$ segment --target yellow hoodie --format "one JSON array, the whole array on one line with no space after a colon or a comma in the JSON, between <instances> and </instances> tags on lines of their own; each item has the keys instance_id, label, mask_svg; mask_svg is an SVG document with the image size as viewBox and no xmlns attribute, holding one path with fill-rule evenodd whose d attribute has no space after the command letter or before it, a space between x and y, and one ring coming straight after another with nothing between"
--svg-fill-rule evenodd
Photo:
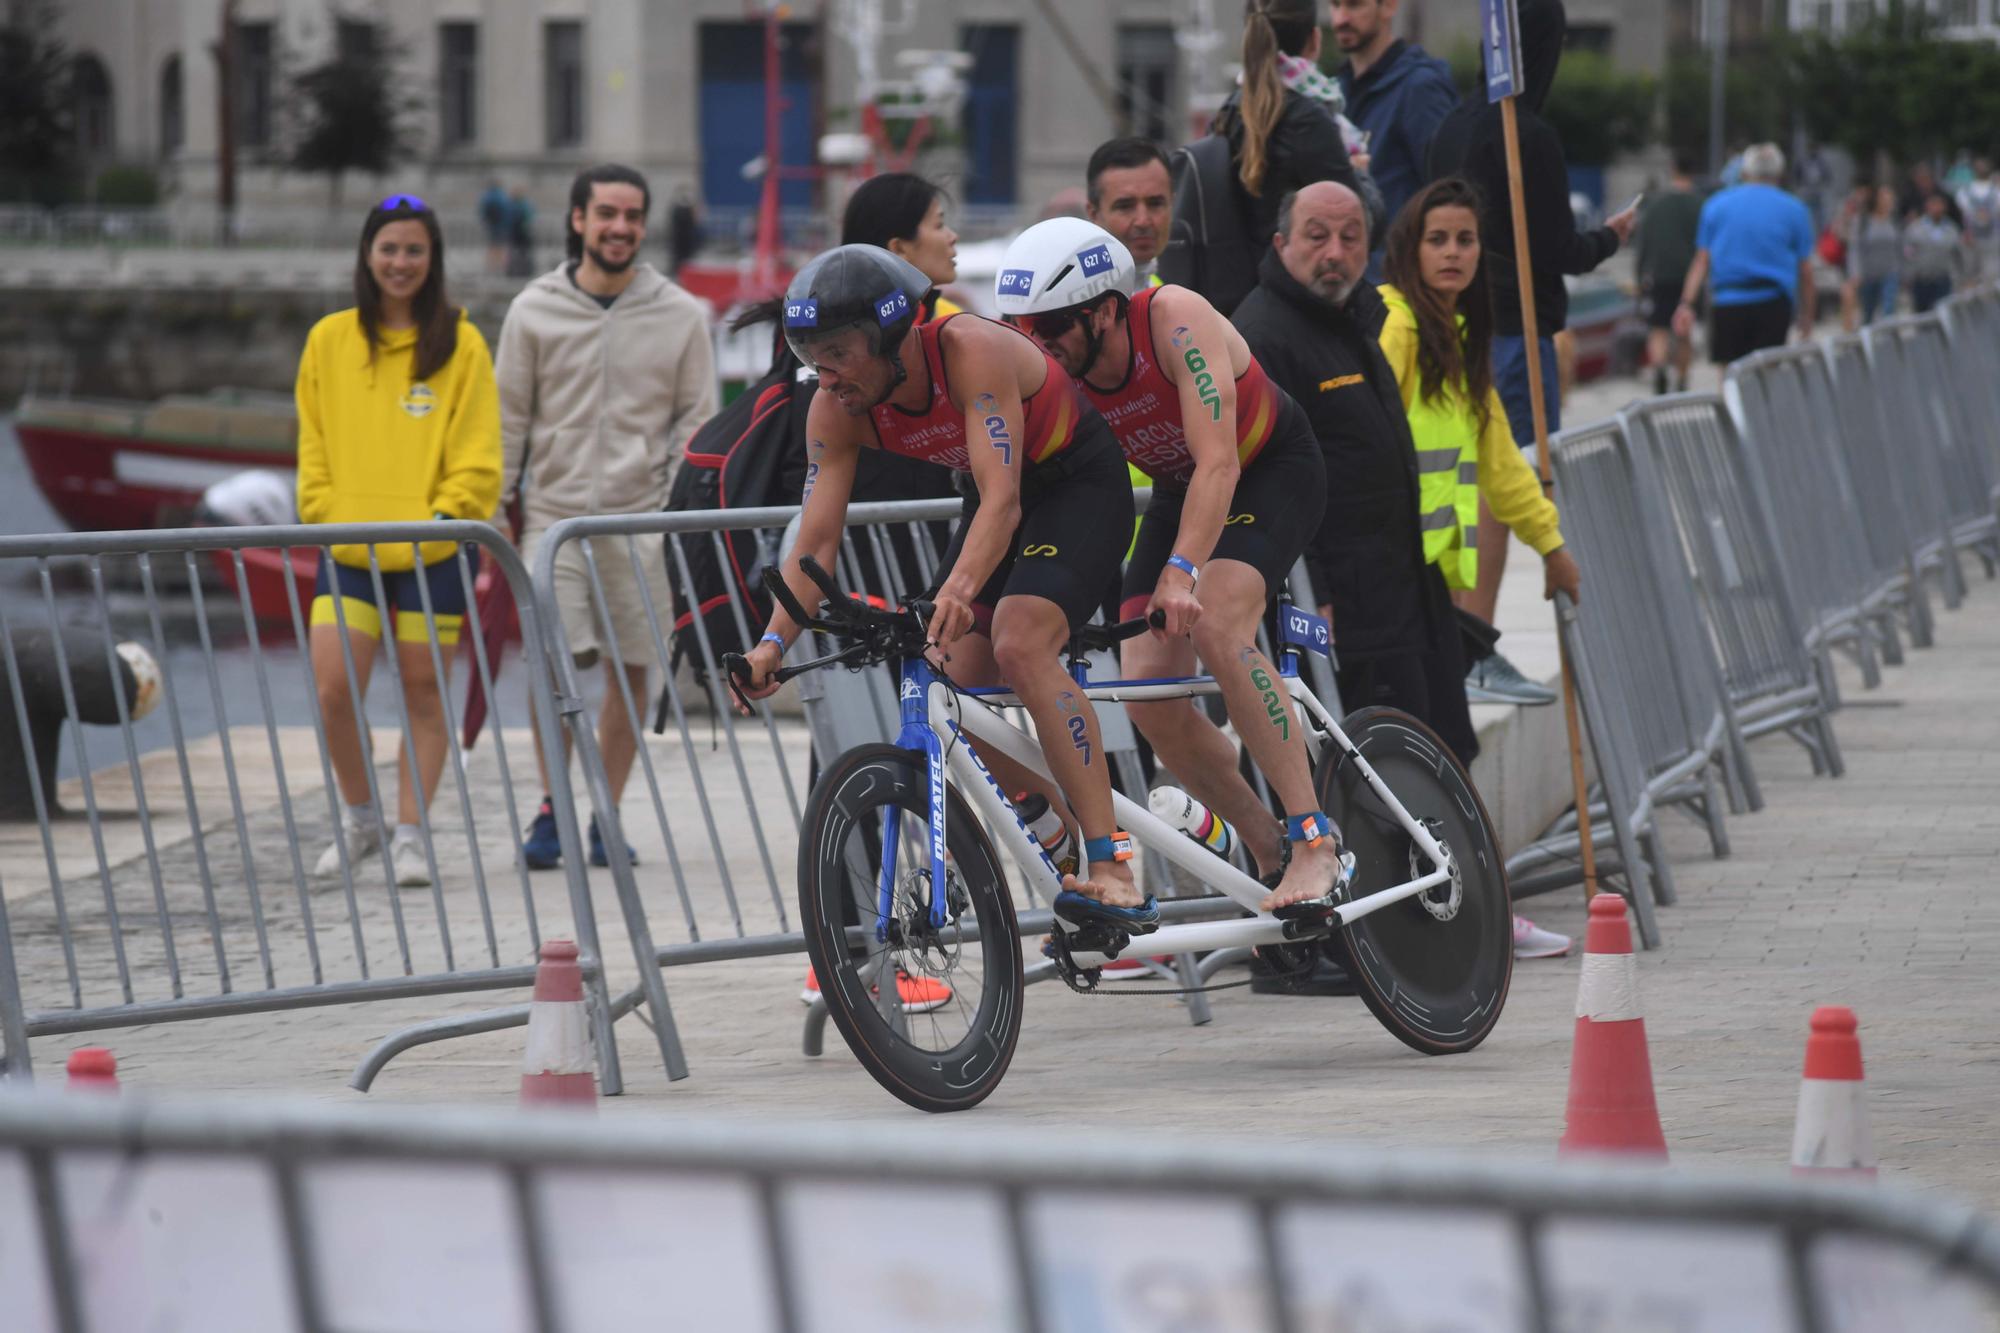
<instances>
[{"instance_id":1,"label":"yellow hoodie","mask_svg":"<svg viewBox=\"0 0 2000 1333\"><path fill-rule=\"evenodd\" d=\"M412 383L416 330L383 330L372 362L356 308L323 317L311 330L300 363L295 390L299 422L297 507L304 523L406 522L430 520L434 514L481 520L490 519L498 503L501 459L499 408L491 358L483 337L461 310L454 355L446 366L421 383ZM410 546L394 543L377 546L377 563L385 570L410 569L413 563ZM339 564L367 567L366 545L336 545L331 552ZM421 546L425 565L449 557L453 544L441 541Z\"/></svg>"}]
</instances>

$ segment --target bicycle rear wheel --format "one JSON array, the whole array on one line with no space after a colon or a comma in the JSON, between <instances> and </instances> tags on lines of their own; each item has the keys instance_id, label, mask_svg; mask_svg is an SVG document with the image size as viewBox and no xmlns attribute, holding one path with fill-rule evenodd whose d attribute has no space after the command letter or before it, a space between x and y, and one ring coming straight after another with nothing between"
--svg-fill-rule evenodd
<instances>
[{"instance_id":1,"label":"bicycle rear wheel","mask_svg":"<svg viewBox=\"0 0 2000 1333\"><path fill-rule=\"evenodd\" d=\"M929 795L925 766L910 751L882 743L850 749L827 767L809 798L799 845L800 909L808 950L830 1016L859 1061L884 1088L913 1107L934 1112L968 1109L994 1091L1012 1059L1022 1019L1023 962L1017 920L998 858L981 824L955 792L949 797L947 823L947 922L930 927ZM885 845L895 849L892 908L886 921L880 909L879 888ZM947 988L948 996L930 1008L935 996L899 999L903 977Z\"/></svg>"},{"instance_id":2,"label":"bicycle rear wheel","mask_svg":"<svg viewBox=\"0 0 2000 1333\"><path fill-rule=\"evenodd\" d=\"M1412 1047L1431 1055L1474 1049L1497 1022L1508 992L1513 961L1511 902L1490 819L1467 774L1443 742L1422 721L1392 708L1364 708L1341 722L1354 746L1413 817L1425 822L1451 852L1459 873L1454 881L1372 913L1333 935L1328 944L1356 981L1363 1001L1390 1032ZM1407 832L1344 754L1334 753L1320 767L1321 807L1337 821L1358 862L1351 896L1387 889L1432 869Z\"/></svg>"}]
</instances>

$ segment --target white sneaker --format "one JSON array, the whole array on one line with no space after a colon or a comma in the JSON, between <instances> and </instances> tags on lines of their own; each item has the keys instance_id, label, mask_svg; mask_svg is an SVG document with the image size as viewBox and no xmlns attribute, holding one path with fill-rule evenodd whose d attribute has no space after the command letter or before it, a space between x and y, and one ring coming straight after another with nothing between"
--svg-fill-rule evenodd
<instances>
[{"instance_id":1,"label":"white sneaker","mask_svg":"<svg viewBox=\"0 0 2000 1333\"><path fill-rule=\"evenodd\" d=\"M1566 956L1572 944L1570 937L1540 928L1526 918L1517 915L1513 917L1514 951L1516 959L1531 959Z\"/></svg>"},{"instance_id":2,"label":"white sneaker","mask_svg":"<svg viewBox=\"0 0 2000 1333\"><path fill-rule=\"evenodd\" d=\"M397 887L408 888L428 887L432 882L421 841L411 839L393 842L391 850L391 861Z\"/></svg>"},{"instance_id":3,"label":"white sneaker","mask_svg":"<svg viewBox=\"0 0 2000 1333\"><path fill-rule=\"evenodd\" d=\"M339 841L329 844L315 863L313 874L321 878L336 877L341 873L341 843L345 845L347 862L351 872L359 872L363 859L377 850L380 844L378 828L374 821L358 824L344 821Z\"/></svg>"}]
</instances>

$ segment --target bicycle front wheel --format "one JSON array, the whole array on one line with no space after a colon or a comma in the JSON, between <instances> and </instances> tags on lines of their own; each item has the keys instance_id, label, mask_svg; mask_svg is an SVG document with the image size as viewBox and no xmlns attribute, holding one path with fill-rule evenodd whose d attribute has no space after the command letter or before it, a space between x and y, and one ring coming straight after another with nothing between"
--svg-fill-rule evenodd
<instances>
[{"instance_id":1,"label":"bicycle front wheel","mask_svg":"<svg viewBox=\"0 0 2000 1333\"><path fill-rule=\"evenodd\" d=\"M809 798L799 847L800 909L808 950L830 1016L859 1061L884 1088L913 1107L938 1113L974 1107L997 1087L1012 1058L1022 1018L1023 960L1016 916L999 859L978 820L954 791L947 801L946 924L930 924L931 870L927 772L918 755L888 744L852 748L827 767ZM893 855L889 912L880 909L884 855Z\"/></svg>"},{"instance_id":2,"label":"bicycle front wheel","mask_svg":"<svg viewBox=\"0 0 2000 1333\"><path fill-rule=\"evenodd\" d=\"M1354 746L1410 814L1424 823L1451 853L1456 875L1444 885L1369 914L1331 936L1329 944L1354 978L1364 1002L1390 1032L1415 1049L1431 1054L1459 1053L1477 1047L1497 1021L1507 996L1513 963L1511 902L1490 818L1465 770L1435 733L1414 717L1390 708L1364 708L1341 723ZM1351 892L1354 898L1404 883L1433 869L1403 825L1345 755L1335 753L1323 764L1318 778L1323 809L1337 821L1358 862Z\"/></svg>"}]
</instances>

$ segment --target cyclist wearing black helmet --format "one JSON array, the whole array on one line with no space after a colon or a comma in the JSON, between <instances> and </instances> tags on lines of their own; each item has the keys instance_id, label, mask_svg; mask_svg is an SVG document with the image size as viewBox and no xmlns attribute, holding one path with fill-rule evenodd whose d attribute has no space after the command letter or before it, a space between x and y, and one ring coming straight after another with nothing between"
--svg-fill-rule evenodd
<instances>
[{"instance_id":1,"label":"cyclist wearing black helmet","mask_svg":"<svg viewBox=\"0 0 2000 1333\"><path fill-rule=\"evenodd\" d=\"M1097 917L1140 932L1157 924L1157 907L1132 881L1130 840L1115 827L1108 770L1094 709L1060 661L1066 640L1091 614L1120 563L1132 525L1133 499L1117 442L1060 368L1025 334L975 315L955 314L919 325L916 319L932 283L914 266L878 247L846 244L822 255L799 272L785 294L783 323L793 351L820 376L808 418L808 467L798 539L782 566L794 594L809 605L821 595L797 564L804 554L833 569L860 448L878 448L969 473L975 487L947 554L930 629L939 667L964 686L1006 681L1033 716L1047 761L1083 832L1088 877L1066 876L1056 909L1071 921ZM776 689L771 677L799 628L780 606L749 660L748 696L760 699ZM1047 784L987 749L981 756L1008 791L1045 790Z\"/></svg>"}]
</instances>

